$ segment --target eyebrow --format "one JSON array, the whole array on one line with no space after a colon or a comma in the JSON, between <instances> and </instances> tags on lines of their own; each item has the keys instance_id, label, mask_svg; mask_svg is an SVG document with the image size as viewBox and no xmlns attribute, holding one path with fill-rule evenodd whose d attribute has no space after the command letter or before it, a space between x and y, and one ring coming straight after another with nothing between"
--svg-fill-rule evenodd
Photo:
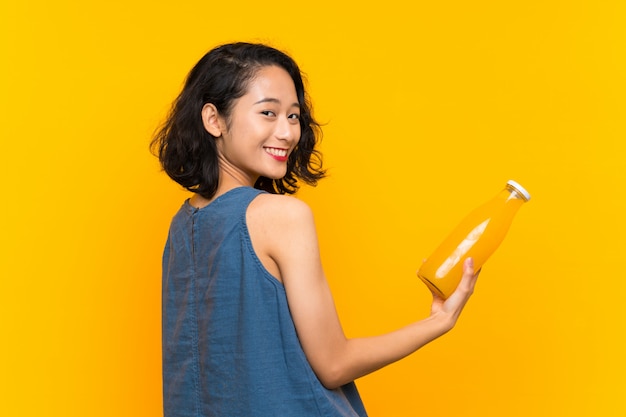
<instances>
[{"instance_id":1,"label":"eyebrow","mask_svg":"<svg viewBox=\"0 0 626 417\"><path fill-rule=\"evenodd\" d=\"M280 104L280 100L279 100L275 98L264 98L254 103L256 106L256 104L269 103L267 102L273 103ZM301 107L299 103L297 102L295 102L291 104L291 107L295 107L299 108Z\"/></svg>"}]
</instances>

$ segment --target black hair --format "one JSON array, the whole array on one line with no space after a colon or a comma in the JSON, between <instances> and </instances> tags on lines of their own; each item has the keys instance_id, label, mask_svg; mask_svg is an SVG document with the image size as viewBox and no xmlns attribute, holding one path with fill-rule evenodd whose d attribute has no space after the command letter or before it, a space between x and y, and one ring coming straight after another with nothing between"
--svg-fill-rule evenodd
<instances>
[{"instance_id":1,"label":"black hair","mask_svg":"<svg viewBox=\"0 0 626 417\"><path fill-rule=\"evenodd\" d=\"M321 138L321 127L314 119L309 98L305 90L301 71L293 59L283 52L269 46L261 44L239 42L219 46L208 52L190 71L181 92L175 101L165 122L157 131L151 143L151 149L158 158L165 172L175 181L187 189L209 199L215 195L219 180L218 153L214 138L204 127L201 116L202 107L207 103L212 103L220 114L228 120L236 100L245 94L250 82L262 67L274 65L283 68L293 80L300 109L301 136L297 146L289 156L286 175L280 179L261 177L255 183L255 188L278 194L293 194L299 189L299 180L312 185L325 176L325 171L322 167L322 157L316 146Z\"/></svg>"}]
</instances>

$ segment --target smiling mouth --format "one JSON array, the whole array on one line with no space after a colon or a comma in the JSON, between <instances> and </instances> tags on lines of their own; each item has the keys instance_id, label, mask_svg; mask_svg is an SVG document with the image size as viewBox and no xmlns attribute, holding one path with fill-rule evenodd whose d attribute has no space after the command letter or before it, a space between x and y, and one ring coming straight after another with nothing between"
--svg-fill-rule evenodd
<instances>
[{"instance_id":1,"label":"smiling mouth","mask_svg":"<svg viewBox=\"0 0 626 417\"><path fill-rule=\"evenodd\" d=\"M275 148L264 148L266 152L275 157L282 158L286 158L287 156L287 150L283 149Z\"/></svg>"}]
</instances>

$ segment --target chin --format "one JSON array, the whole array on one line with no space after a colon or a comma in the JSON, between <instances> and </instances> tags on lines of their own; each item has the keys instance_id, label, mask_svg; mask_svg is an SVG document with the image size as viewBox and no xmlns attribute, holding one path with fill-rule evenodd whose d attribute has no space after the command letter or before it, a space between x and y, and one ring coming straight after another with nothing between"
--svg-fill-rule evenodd
<instances>
[{"instance_id":1,"label":"chin","mask_svg":"<svg viewBox=\"0 0 626 417\"><path fill-rule=\"evenodd\" d=\"M267 178L273 180L278 180L284 178L287 172L285 170L281 172L267 173L267 175L263 175Z\"/></svg>"}]
</instances>

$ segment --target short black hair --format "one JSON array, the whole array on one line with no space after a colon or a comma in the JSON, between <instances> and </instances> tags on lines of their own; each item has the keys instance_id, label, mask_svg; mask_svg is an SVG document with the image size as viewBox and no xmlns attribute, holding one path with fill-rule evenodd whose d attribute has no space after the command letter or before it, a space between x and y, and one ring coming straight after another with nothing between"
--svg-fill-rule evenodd
<instances>
[{"instance_id":1,"label":"short black hair","mask_svg":"<svg viewBox=\"0 0 626 417\"><path fill-rule=\"evenodd\" d=\"M220 114L227 119L230 117L235 101L246 93L250 82L261 68L268 66L277 66L283 68L293 80L300 109L301 136L297 146L289 156L286 175L279 179L260 177L255 184L255 188L278 194L293 194L299 189L299 180L312 185L325 176L321 153L315 148L321 139L321 128L312 115L312 107L304 86L302 73L293 59L283 52L263 44L238 42L218 46L204 55L188 74L183 89L175 101L165 122L157 131L151 143L151 149L158 158L165 172L175 181L187 189L209 199L215 195L219 181L219 172L217 148L213 137L204 127L201 116L202 109L206 103L212 103Z\"/></svg>"}]
</instances>

